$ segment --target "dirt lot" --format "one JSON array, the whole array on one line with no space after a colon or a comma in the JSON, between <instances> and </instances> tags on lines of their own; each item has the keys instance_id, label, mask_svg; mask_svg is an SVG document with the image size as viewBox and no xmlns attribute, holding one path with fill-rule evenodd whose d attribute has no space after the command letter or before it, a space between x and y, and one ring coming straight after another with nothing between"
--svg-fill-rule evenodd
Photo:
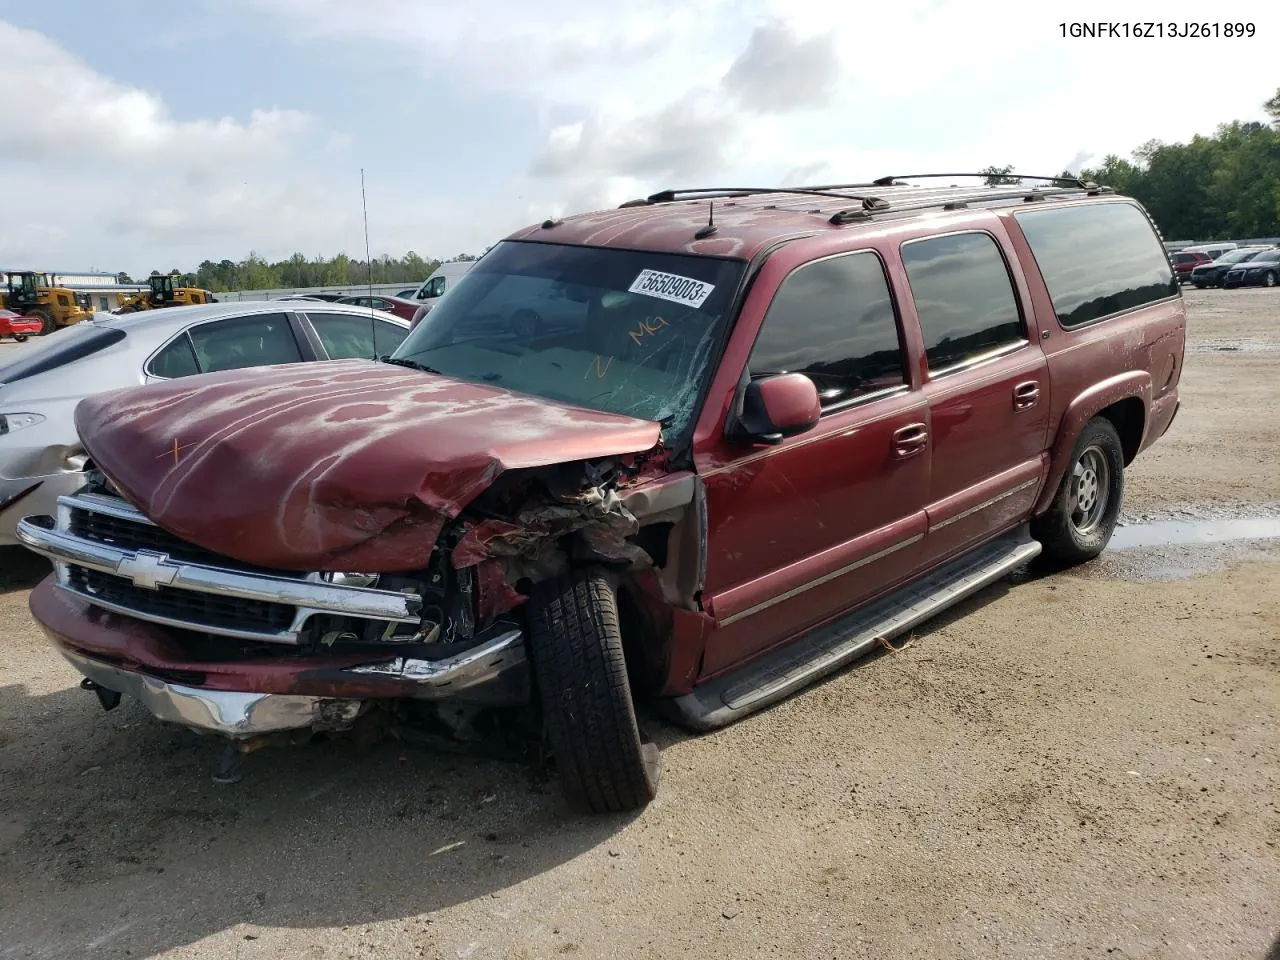
<instances>
[{"instance_id":1,"label":"dirt lot","mask_svg":"<svg viewBox=\"0 0 1280 960\"><path fill-rule=\"evenodd\" d=\"M666 764L659 800L638 817L578 819L521 768L384 743L371 748L326 744L253 756L239 785L213 784L217 744L157 724L129 703L106 715L37 634L25 605L37 565L5 555L0 608L0 958L144 957L327 958L384 957L1038 957L1257 958L1280 955L1280 540L1114 550L1087 567L1062 574L1036 570L990 590L917 635L908 649L874 658L762 715L700 739L655 723ZM1182 411L1168 437L1132 467L1127 514L1140 521L1280 518L1280 295L1272 291L1188 292L1191 322ZM1213 527L1138 525L1120 532L1199 536Z\"/></svg>"}]
</instances>

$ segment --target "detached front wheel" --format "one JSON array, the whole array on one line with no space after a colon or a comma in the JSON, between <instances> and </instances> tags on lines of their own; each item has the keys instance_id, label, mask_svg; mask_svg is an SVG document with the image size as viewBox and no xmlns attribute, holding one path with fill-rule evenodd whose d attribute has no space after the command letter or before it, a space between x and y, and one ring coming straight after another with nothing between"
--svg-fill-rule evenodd
<instances>
[{"instance_id":1,"label":"detached front wheel","mask_svg":"<svg viewBox=\"0 0 1280 960\"><path fill-rule=\"evenodd\" d=\"M1074 448L1071 461L1053 501L1046 513L1032 521L1032 535L1041 542L1047 558L1068 564L1078 564L1097 557L1110 541L1121 509L1123 489L1124 451L1118 432L1109 420L1099 417L1086 424Z\"/></svg>"},{"instance_id":2,"label":"detached front wheel","mask_svg":"<svg viewBox=\"0 0 1280 960\"><path fill-rule=\"evenodd\" d=\"M641 741L624 658L615 584L602 569L574 571L537 588L527 605L528 643L547 733L562 788L571 807L587 813L617 813L642 808L655 798L659 776L659 756L656 746Z\"/></svg>"}]
</instances>

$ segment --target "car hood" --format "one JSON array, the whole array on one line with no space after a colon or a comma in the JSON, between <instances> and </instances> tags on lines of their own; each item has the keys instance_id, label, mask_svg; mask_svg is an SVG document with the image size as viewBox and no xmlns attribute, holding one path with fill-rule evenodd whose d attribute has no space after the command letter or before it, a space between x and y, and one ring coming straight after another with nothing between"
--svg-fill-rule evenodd
<instances>
[{"instance_id":1,"label":"car hood","mask_svg":"<svg viewBox=\"0 0 1280 960\"><path fill-rule=\"evenodd\" d=\"M294 364L205 375L93 396L76 407L75 424L89 456L127 500L167 531L204 548L250 564L282 569L387 572L424 567L441 528L505 471L643 452L659 443L659 423L575 407L501 389L365 360Z\"/></svg>"}]
</instances>

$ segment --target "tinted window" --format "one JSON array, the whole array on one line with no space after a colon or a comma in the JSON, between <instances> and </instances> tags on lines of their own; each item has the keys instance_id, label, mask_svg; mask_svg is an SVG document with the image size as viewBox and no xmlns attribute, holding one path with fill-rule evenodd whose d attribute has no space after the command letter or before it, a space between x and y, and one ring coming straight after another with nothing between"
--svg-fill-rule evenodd
<instances>
[{"instance_id":1,"label":"tinted window","mask_svg":"<svg viewBox=\"0 0 1280 960\"><path fill-rule=\"evenodd\" d=\"M196 357L186 333L171 343L158 353L150 364L149 372L155 376L171 379L192 375L200 372Z\"/></svg>"},{"instance_id":2,"label":"tinted window","mask_svg":"<svg viewBox=\"0 0 1280 960\"><path fill-rule=\"evenodd\" d=\"M192 327L189 332L201 372L212 372L256 366L297 362L302 358L285 314L262 314L224 320Z\"/></svg>"},{"instance_id":3,"label":"tinted window","mask_svg":"<svg viewBox=\"0 0 1280 960\"><path fill-rule=\"evenodd\" d=\"M1157 236L1143 212L1132 204L1115 202L1022 212L1016 215L1043 276L1061 326L1072 327L1178 295L1178 285Z\"/></svg>"},{"instance_id":4,"label":"tinted window","mask_svg":"<svg viewBox=\"0 0 1280 960\"><path fill-rule=\"evenodd\" d=\"M913 241L903 245L902 254L925 343L929 368L939 370L1025 339L1025 332L1007 266L994 238L984 233L970 233Z\"/></svg>"},{"instance_id":5,"label":"tinted window","mask_svg":"<svg viewBox=\"0 0 1280 960\"><path fill-rule=\"evenodd\" d=\"M73 363L109 347L125 339L125 331L115 327L98 327L85 322L58 331L47 341L26 352L19 360L0 368L0 383L10 383Z\"/></svg>"},{"instance_id":6,"label":"tinted window","mask_svg":"<svg viewBox=\"0 0 1280 960\"><path fill-rule=\"evenodd\" d=\"M827 259L800 267L785 279L771 303L748 364L753 377L786 372L801 372L812 378L826 407L853 399L863 394L906 382L895 312L880 259L868 252Z\"/></svg>"},{"instance_id":7,"label":"tinted window","mask_svg":"<svg viewBox=\"0 0 1280 960\"><path fill-rule=\"evenodd\" d=\"M332 359L368 358L391 355L409 333L406 329L379 319L348 314L319 313L308 312L308 316L315 328L328 356Z\"/></svg>"}]
</instances>

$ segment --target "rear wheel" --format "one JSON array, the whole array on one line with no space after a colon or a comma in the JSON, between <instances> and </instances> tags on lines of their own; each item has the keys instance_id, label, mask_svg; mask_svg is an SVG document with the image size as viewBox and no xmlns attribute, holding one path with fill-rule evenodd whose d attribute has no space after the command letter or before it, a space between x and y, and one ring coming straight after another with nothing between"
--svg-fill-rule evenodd
<instances>
[{"instance_id":1,"label":"rear wheel","mask_svg":"<svg viewBox=\"0 0 1280 960\"><path fill-rule=\"evenodd\" d=\"M659 775L659 756L656 746L641 741L629 684L620 631L616 589L610 577L601 569L577 570L536 588L527 606L529 652L544 715L546 731L562 788L569 803L577 810L594 813L624 812L644 807L655 797Z\"/></svg>"},{"instance_id":2,"label":"rear wheel","mask_svg":"<svg viewBox=\"0 0 1280 960\"><path fill-rule=\"evenodd\" d=\"M1053 501L1046 513L1032 521L1032 533L1041 543L1047 558L1066 564L1076 564L1092 559L1100 554L1110 540L1121 509L1123 489L1124 452L1118 432L1109 420L1099 417L1086 424L1073 450L1071 461Z\"/></svg>"},{"instance_id":3,"label":"rear wheel","mask_svg":"<svg viewBox=\"0 0 1280 960\"><path fill-rule=\"evenodd\" d=\"M24 333L14 333L14 340L19 343L25 342L28 338L28 335Z\"/></svg>"}]
</instances>

